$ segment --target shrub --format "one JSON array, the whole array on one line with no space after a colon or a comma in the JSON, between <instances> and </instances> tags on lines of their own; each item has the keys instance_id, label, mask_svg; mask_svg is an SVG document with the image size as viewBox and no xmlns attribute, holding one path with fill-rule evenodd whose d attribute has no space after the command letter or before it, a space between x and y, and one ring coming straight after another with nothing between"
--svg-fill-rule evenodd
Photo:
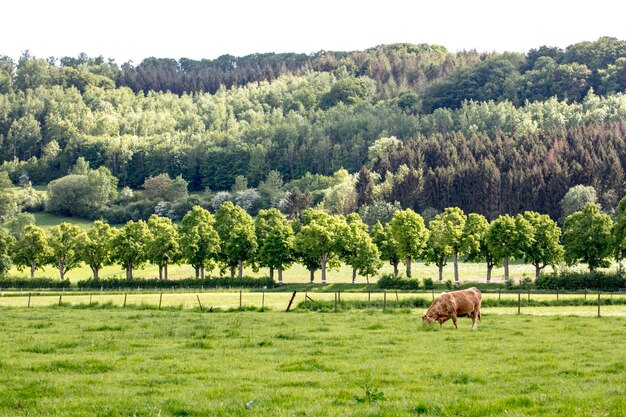
<instances>
[{"instance_id":1,"label":"shrub","mask_svg":"<svg viewBox=\"0 0 626 417\"><path fill-rule=\"evenodd\" d=\"M77 286L81 288L103 288L107 289L126 288L160 288L164 289L169 288L182 288L186 287L195 288L227 288L231 287L236 288L271 288L276 285L274 281L268 277L258 278L247 277L237 278L218 277L214 278L199 279L191 278L177 280L135 279L129 280L121 278L117 278L98 280L89 279L84 281L78 281Z\"/></svg>"},{"instance_id":2,"label":"shrub","mask_svg":"<svg viewBox=\"0 0 626 417\"><path fill-rule=\"evenodd\" d=\"M58 279L48 278L12 278L9 277L0 279L0 289L7 289L11 288L15 289L22 288L27 289L50 288L52 289L69 288L71 285L69 281L59 281Z\"/></svg>"},{"instance_id":3,"label":"shrub","mask_svg":"<svg viewBox=\"0 0 626 417\"><path fill-rule=\"evenodd\" d=\"M610 291L615 291L621 288L626 288L626 278L620 274L615 272L585 272L563 271L559 273L542 273L535 283L537 289L543 289L554 290L558 288L568 290L592 289Z\"/></svg>"},{"instance_id":4,"label":"shrub","mask_svg":"<svg viewBox=\"0 0 626 417\"><path fill-rule=\"evenodd\" d=\"M419 280L406 279L399 277L397 278L392 275L394 274L383 274L378 281L378 287L381 289L388 289L411 290L415 290L419 289Z\"/></svg>"}]
</instances>

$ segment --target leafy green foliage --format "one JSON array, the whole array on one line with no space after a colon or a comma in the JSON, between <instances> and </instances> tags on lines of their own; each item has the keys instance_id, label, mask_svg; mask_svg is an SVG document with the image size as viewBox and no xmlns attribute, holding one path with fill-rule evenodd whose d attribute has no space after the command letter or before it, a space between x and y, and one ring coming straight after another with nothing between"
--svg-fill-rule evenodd
<instances>
[{"instance_id":1,"label":"leafy green foliage","mask_svg":"<svg viewBox=\"0 0 626 417\"><path fill-rule=\"evenodd\" d=\"M215 215L216 225L216 229L221 240L221 245L219 255L220 261L231 268L231 277L234 276L234 268L239 266L239 277L242 277L242 268L243 262L253 261L258 249L258 244L255 233L253 218L241 208L228 201L219 207Z\"/></svg>"},{"instance_id":2,"label":"leafy green foliage","mask_svg":"<svg viewBox=\"0 0 626 417\"><path fill-rule=\"evenodd\" d=\"M111 244L113 253L111 258L126 270L126 277L129 281L132 277L133 268L138 268L147 261L146 244L150 237L148 228L145 222L141 220L136 222L131 220L124 225L114 236Z\"/></svg>"},{"instance_id":3,"label":"leafy green foliage","mask_svg":"<svg viewBox=\"0 0 626 417\"><path fill-rule=\"evenodd\" d=\"M115 234L115 229L111 228L107 223L97 220L93 224L84 234L78 244L78 252L80 259L90 266L93 273L93 279L98 282L99 276L99 270L104 266L111 264L112 260L112 241Z\"/></svg>"},{"instance_id":4,"label":"leafy green foliage","mask_svg":"<svg viewBox=\"0 0 626 417\"><path fill-rule=\"evenodd\" d=\"M181 257L181 250L178 229L169 218L153 215L148 220L147 225L149 236L145 246L146 256L149 261L159 267L159 279L168 279L168 265L171 263L178 263Z\"/></svg>"},{"instance_id":5,"label":"leafy green foliage","mask_svg":"<svg viewBox=\"0 0 626 417\"><path fill-rule=\"evenodd\" d=\"M23 237L17 241L12 258L15 265L21 270L25 267L29 267L31 272L31 278L34 278L35 270L48 262L51 252L45 232L40 228L34 225L28 225L24 228Z\"/></svg>"},{"instance_id":6,"label":"leafy green foliage","mask_svg":"<svg viewBox=\"0 0 626 417\"><path fill-rule=\"evenodd\" d=\"M51 263L55 265L59 270L61 282L65 279L65 273L70 270L79 266L82 261L80 247L85 238L84 234L81 228L68 222L64 222L57 226L53 227L49 230L48 243L51 254Z\"/></svg>"},{"instance_id":7,"label":"leafy green foliage","mask_svg":"<svg viewBox=\"0 0 626 417\"><path fill-rule=\"evenodd\" d=\"M565 261L570 265L581 263L587 264L591 272L599 267L604 267L609 266L608 258L611 254L612 231L613 225L611 218L607 214L601 213L596 205L588 203L582 211L578 211L572 214L565 219L563 236L562 240L565 247Z\"/></svg>"},{"instance_id":8,"label":"leafy green foliage","mask_svg":"<svg viewBox=\"0 0 626 417\"><path fill-rule=\"evenodd\" d=\"M426 246L430 234L428 230L425 226L422 217L409 208L405 210L400 210L395 212L390 223L390 228L396 247L397 253L401 259L406 259L407 272L407 276L411 277L411 259L418 259Z\"/></svg>"},{"instance_id":9,"label":"leafy green foliage","mask_svg":"<svg viewBox=\"0 0 626 417\"><path fill-rule=\"evenodd\" d=\"M221 243L220 238L215 228L215 220L212 214L206 210L198 206L194 206L182 219L180 230L180 242L183 258L194 267L196 274L196 278L204 278L204 272L205 268L210 267L212 261L216 259L219 252Z\"/></svg>"}]
</instances>

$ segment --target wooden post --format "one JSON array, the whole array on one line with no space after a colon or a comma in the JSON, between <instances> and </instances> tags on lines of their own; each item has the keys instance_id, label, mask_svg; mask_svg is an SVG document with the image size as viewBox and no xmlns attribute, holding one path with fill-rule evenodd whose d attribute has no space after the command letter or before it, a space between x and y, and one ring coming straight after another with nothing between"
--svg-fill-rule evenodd
<instances>
[{"instance_id":1,"label":"wooden post","mask_svg":"<svg viewBox=\"0 0 626 417\"><path fill-rule=\"evenodd\" d=\"M127 293L126 292L124 298L123 307L127 306L126 305L127 297Z\"/></svg>"},{"instance_id":2,"label":"wooden post","mask_svg":"<svg viewBox=\"0 0 626 417\"><path fill-rule=\"evenodd\" d=\"M518 310L517 314L520 315L521 305L521 291L518 291Z\"/></svg>"},{"instance_id":3,"label":"wooden post","mask_svg":"<svg viewBox=\"0 0 626 417\"><path fill-rule=\"evenodd\" d=\"M338 293L336 291L334 294L334 311L337 312Z\"/></svg>"},{"instance_id":4,"label":"wooden post","mask_svg":"<svg viewBox=\"0 0 626 417\"><path fill-rule=\"evenodd\" d=\"M386 309L387 301L386 293L386 289L384 292L384 296L383 311L387 310Z\"/></svg>"},{"instance_id":5,"label":"wooden post","mask_svg":"<svg viewBox=\"0 0 626 417\"><path fill-rule=\"evenodd\" d=\"M527 289L528 293L528 300L530 303L530 288Z\"/></svg>"},{"instance_id":6,"label":"wooden post","mask_svg":"<svg viewBox=\"0 0 626 417\"><path fill-rule=\"evenodd\" d=\"M239 309L242 310L242 290L240 289L239 305Z\"/></svg>"},{"instance_id":7,"label":"wooden post","mask_svg":"<svg viewBox=\"0 0 626 417\"><path fill-rule=\"evenodd\" d=\"M201 311L202 313L203 309L200 299L199 300L199 295L197 295L197 299L199 306L200 311Z\"/></svg>"},{"instance_id":8,"label":"wooden post","mask_svg":"<svg viewBox=\"0 0 626 417\"><path fill-rule=\"evenodd\" d=\"M265 294L264 289L262 292L262 305L261 310L264 310L264 306Z\"/></svg>"},{"instance_id":9,"label":"wooden post","mask_svg":"<svg viewBox=\"0 0 626 417\"><path fill-rule=\"evenodd\" d=\"M368 291L368 304L371 300L371 291Z\"/></svg>"},{"instance_id":10,"label":"wooden post","mask_svg":"<svg viewBox=\"0 0 626 417\"><path fill-rule=\"evenodd\" d=\"M158 308L160 311L162 303L162 299L163 293L160 293L159 303Z\"/></svg>"},{"instance_id":11,"label":"wooden post","mask_svg":"<svg viewBox=\"0 0 626 417\"><path fill-rule=\"evenodd\" d=\"M499 289L498 294L498 301L502 300L501 299L501 289Z\"/></svg>"},{"instance_id":12,"label":"wooden post","mask_svg":"<svg viewBox=\"0 0 626 417\"><path fill-rule=\"evenodd\" d=\"M62 292L59 297L59 300L58 305L60 306L62 302Z\"/></svg>"},{"instance_id":13,"label":"wooden post","mask_svg":"<svg viewBox=\"0 0 626 417\"><path fill-rule=\"evenodd\" d=\"M559 300L559 289L560 288L556 287L556 297L558 303Z\"/></svg>"},{"instance_id":14,"label":"wooden post","mask_svg":"<svg viewBox=\"0 0 626 417\"><path fill-rule=\"evenodd\" d=\"M340 299L340 291L337 291L337 299L340 303L341 300Z\"/></svg>"},{"instance_id":15,"label":"wooden post","mask_svg":"<svg viewBox=\"0 0 626 417\"><path fill-rule=\"evenodd\" d=\"M597 317L599 317L601 316L600 312L600 308L601 302L600 304L600 299L601 295L599 290L598 292L597 299Z\"/></svg>"},{"instance_id":16,"label":"wooden post","mask_svg":"<svg viewBox=\"0 0 626 417\"><path fill-rule=\"evenodd\" d=\"M27 307L30 308L31 300L31 295L29 292L28 301Z\"/></svg>"},{"instance_id":17,"label":"wooden post","mask_svg":"<svg viewBox=\"0 0 626 417\"><path fill-rule=\"evenodd\" d=\"M399 299L398 292L396 289L395 293L396 297L396 301L399 302Z\"/></svg>"},{"instance_id":18,"label":"wooden post","mask_svg":"<svg viewBox=\"0 0 626 417\"><path fill-rule=\"evenodd\" d=\"M89 303L90 306L92 303L92 294L90 294Z\"/></svg>"},{"instance_id":19,"label":"wooden post","mask_svg":"<svg viewBox=\"0 0 626 417\"><path fill-rule=\"evenodd\" d=\"M297 291L294 291L292 295L291 299L285 312L288 312L289 311L293 301L296 295Z\"/></svg>"}]
</instances>

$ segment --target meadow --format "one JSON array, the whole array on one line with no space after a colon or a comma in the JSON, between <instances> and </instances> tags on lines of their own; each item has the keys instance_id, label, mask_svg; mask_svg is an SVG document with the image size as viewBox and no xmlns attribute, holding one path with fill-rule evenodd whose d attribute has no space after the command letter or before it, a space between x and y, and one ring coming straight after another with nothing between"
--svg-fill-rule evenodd
<instances>
[{"instance_id":1,"label":"meadow","mask_svg":"<svg viewBox=\"0 0 626 417\"><path fill-rule=\"evenodd\" d=\"M548 415L625 416L626 351L620 348L626 336L624 317L594 317L499 314L486 308L477 331L470 331L470 320L462 320L458 332L448 325L442 329L421 326L420 310L354 311L337 313L293 312L206 312L168 307L161 310L136 307L124 309L108 306L71 308L63 307L0 308L0 416L326 416L544 416Z\"/></svg>"}]
</instances>

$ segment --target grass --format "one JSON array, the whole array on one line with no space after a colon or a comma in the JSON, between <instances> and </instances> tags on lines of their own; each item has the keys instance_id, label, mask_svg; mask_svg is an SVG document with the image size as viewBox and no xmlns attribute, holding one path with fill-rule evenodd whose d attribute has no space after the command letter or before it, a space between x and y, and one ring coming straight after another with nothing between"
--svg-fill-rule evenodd
<instances>
[{"instance_id":1,"label":"grass","mask_svg":"<svg viewBox=\"0 0 626 417\"><path fill-rule=\"evenodd\" d=\"M363 311L332 314L306 312L294 313L202 313L185 310L76 309L48 307L30 309L0 307L0 416L54 415L59 416L296 416L313 415L336 416L466 416L625 415L626 351L617 348L626 336L623 318L604 318L484 314L477 332L469 330L469 320L460 321L460 330L422 326L417 314L385 314L379 311Z\"/></svg>"}]
</instances>

